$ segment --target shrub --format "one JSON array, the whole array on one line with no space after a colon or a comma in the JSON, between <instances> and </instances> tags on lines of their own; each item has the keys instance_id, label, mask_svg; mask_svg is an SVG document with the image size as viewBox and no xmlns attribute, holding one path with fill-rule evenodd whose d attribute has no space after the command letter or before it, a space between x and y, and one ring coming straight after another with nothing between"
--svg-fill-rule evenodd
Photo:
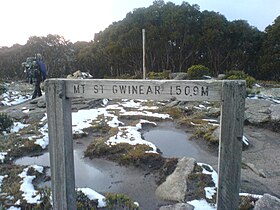
<instances>
[{"instance_id":1,"label":"shrub","mask_svg":"<svg viewBox=\"0 0 280 210\"><path fill-rule=\"evenodd\" d=\"M0 84L0 93L1 95L7 91L7 89L4 85Z\"/></svg>"},{"instance_id":2,"label":"shrub","mask_svg":"<svg viewBox=\"0 0 280 210\"><path fill-rule=\"evenodd\" d=\"M119 209L119 210L123 209L138 210L139 208L129 197L124 194L120 194L108 193L106 195L106 199L105 199L108 209Z\"/></svg>"},{"instance_id":3,"label":"shrub","mask_svg":"<svg viewBox=\"0 0 280 210\"><path fill-rule=\"evenodd\" d=\"M77 209L80 210L78 209L84 210L82 209L92 210L96 210L97 208L98 202L97 200L93 200L89 199L87 195L85 195L82 191L78 190L77 192L76 190Z\"/></svg>"},{"instance_id":4,"label":"shrub","mask_svg":"<svg viewBox=\"0 0 280 210\"><path fill-rule=\"evenodd\" d=\"M147 76L149 79L169 79L169 77L170 71L156 72L151 71L151 72L148 73Z\"/></svg>"},{"instance_id":5,"label":"shrub","mask_svg":"<svg viewBox=\"0 0 280 210\"><path fill-rule=\"evenodd\" d=\"M231 80L244 80L246 81L246 85L248 88L252 88L252 86L256 83L256 79L250 76L244 72L239 70L233 70L226 72L226 77L224 78Z\"/></svg>"},{"instance_id":6,"label":"shrub","mask_svg":"<svg viewBox=\"0 0 280 210\"><path fill-rule=\"evenodd\" d=\"M202 76L206 76L210 75L210 71L208 67L201 65L194 65L187 69L188 78L189 77L191 79L201 79L204 77Z\"/></svg>"},{"instance_id":7,"label":"shrub","mask_svg":"<svg viewBox=\"0 0 280 210\"><path fill-rule=\"evenodd\" d=\"M9 132L13 124L13 120L6 114L4 113L0 113L0 132L7 131Z\"/></svg>"}]
</instances>

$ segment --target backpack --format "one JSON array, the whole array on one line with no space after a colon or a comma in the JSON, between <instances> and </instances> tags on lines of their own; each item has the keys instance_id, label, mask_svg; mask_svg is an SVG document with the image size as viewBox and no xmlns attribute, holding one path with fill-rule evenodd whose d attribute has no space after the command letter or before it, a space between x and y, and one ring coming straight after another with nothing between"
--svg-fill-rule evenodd
<instances>
[{"instance_id":1,"label":"backpack","mask_svg":"<svg viewBox=\"0 0 280 210\"><path fill-rule=\"evenodd\" d=\"M41 60L37 60L37 64L41 74L42 80L43 82L46 78L46 69L45 65Z\"/></svg>"},{"instance_id":2,"label":"backpack","mask_svg":"<svg viewBox=\"0 0 280 210\"><path fill-rule=\"evenodd\" d=\"M26 74L27 82L31 84L33 84L33 82L38 81L40 82L45 80L46 78L46 69L44 63L41 61L39 61L35 58L37 57L28 57L25 62L22 63L22 65L25 69L24 71Z\"/></svg>"}]
</instances>

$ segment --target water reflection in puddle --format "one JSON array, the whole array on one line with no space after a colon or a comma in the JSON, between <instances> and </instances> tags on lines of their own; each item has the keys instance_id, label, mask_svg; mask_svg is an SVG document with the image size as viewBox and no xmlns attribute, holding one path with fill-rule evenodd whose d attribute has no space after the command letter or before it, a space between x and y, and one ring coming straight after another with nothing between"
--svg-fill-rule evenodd
<instances>
[{"instance_id":1,"label":"water reflection in puddle","mask_svg":"<svg viewBox=\"0 0 280 210\"><path fill-rule=\"evenodd\" d=\"M154 194L156 187L153 174L149 175L145 172L137 168L131 167L129 168L120 166L115 163L101 159L95 159L91 160L87 158L83 158L83 152L86 148L89 142L91 137L87 139L80 139L78 143L74 144L75 183L76 187L88 187L95 190L100 193L113 192L124 193L136 201L138 201L142 209L155 209L164 201L159 200ZM174 128L174 124L163 123L159 125L155 128L143 134L145 139L155 144L162 152L164 157L184 157L182 156L192 157L199 161L204 161L208 159L204 151L200 150L195 142L188 140L190 135L178 129ZM37 157L26 157L16 160L14 164L25 165L31 165L33 164L45 166L50 166L49 157L49 152ZM42 184L50 186L50 182ZM46 172L49 176L50 171Z\"/></svg>"},{"instance_id":2,"label":"water reflection in puddle","mask_svg":"<svg viewBox=\"0 0 280 210\"><path fill-rule=\"evenodd\" d=\"M189 139L191 134L189 134L179 129L174 128L174 126L168 126L165 124L164 126L160 126L145 133L143 135L145 139L146 140L155 144L157 148L159 148L162 153L162 156L165 157L169 158L174 157L192 157L199 161L203 160L205 155L205 153L199 149L198 145L194 142L190 140Z\"/></svg>"},{"instance_id":3,"label":"water reflection in puddle","mask_svg":"<svg viewBox=\"0 0 280 210\"><path fill-rule=\"evenodd\" d=\"M111 177L109 172L108 171L108 165L113 164L113 163L102 164L102 160L98 160L92 161L85 159L83 159L81 155L79 150L74 150L75 172L75 181L76 186L83 187L91 185L91 181L94 180L94 185L95 189L104 189L104 186L109 186ZM22 165L32 165L32 164L44 166L50 166L50 164L49 153L47 152L40 156L32 157L26 157L19 159L15 161L15 164ZM50 172L48 171L49 176Z\"/></svg>"},{"instance_id":4,"label":"water reflection in puddle","mask_svg":"<svg viewBox=\"0 0 280 210\"><path fill-rule=\"evenodd\" d=\"M204 151L199 148L197 144L193 141L189 140L190 136L191 135L179 129L176 129L173 123L162 123L155 128L145 132L143 135L144 139L151 142L156 145L156 147L160 149L163 157L171 158L172 157L192 157L199 161L203 161L207 160L207 155ZM104 185L105 180L109 180L112 175L108 175L112 169L112 167L116 167L123 168L109 161L96 159L90 160L87 158L83 158L83 152L88 144L87 140L84 140L85 145L82 143L76 144L74 149L74 153L76 181L77 186L88 186L88 180L94 179L96 183L100 183ZM47 152L40 156L32 157L26 157L16 160L14 164L25 165L29 165L33 164L45 166L50 166L49 159L49 153ZM82 138L79 142L83 142ZM79 173L82 171L84 173Z\"/></svg>"},{"instance_id":5,"label":"water reflection in puddle","mask_svg":"<svg viewBox=\"0 0 280 210\"><path fill-rule=\"evenodd\" d=\"M82 158L83 151L79 148L75 148L74 152L75 178L75 183L76 187L88 187L102 194L109 192L116 193L123 193L127 195L136 201L145 209L156 209L159 203L161 203L164 201L159 200L154 194L156 188L156 184L154 178L152 174L145 174L146 172L138 168L132 167L126 167L120 166L112 162L100 159L96 159L90 160L86 158ZM25 157L17 160L14 164L27 165L36 164L38 165L49 166L49 152L37 157ZM39 185L39 187L49 186L51 185L50 181ZM50 171L48 169L47 174L49 175ZM143 193L144 192L151 192L149 193Z\"/></svg>"}]
</instances>

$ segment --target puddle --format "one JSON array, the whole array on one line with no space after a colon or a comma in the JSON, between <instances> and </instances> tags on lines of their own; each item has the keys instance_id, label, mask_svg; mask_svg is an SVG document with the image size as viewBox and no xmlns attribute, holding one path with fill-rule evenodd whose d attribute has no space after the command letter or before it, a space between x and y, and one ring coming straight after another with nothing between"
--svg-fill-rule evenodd
<instances>
[{"instance_id":1,"label":"puddle","mask_svg":"<svg viewBox=\"0 0 280 210\"><path fill-rule=\"evenodd\" d=\"M108 171L108 165L111 165L111 168L113 163L109 163L109 162L105 164L100 160L91 161L87 159L82 158L80 151L74 150L75 172L75 182L76 186L80 187L84 187L92 185L91 183L94 183L94 189L99 189L101 190L104 186L108 186L111 184L110 181L112 178L112 176L110 176L110 171ZM19 159L15 161L15 164L22 165L30 165L34 164L44 166L50 166L49 153L47 152L40 156L32 157L26 157ZM47 174L50 174L49 170ZM47 186L50 183L46 183Z\"/></svg>"},{"instance_id":2,"label":"puddle","mask_svg":"<svg viewBox=\"0 0 280 210\"><path fill-rule=\"evenodd\" d=\"M116 164L116 163L105 160L100 159L96 159L90 160L86 158L82 158L82 150L79 148L75 148L74 152L75 178L75 187L88 187L104 195L104 194L109 192L114 193L123 193L129 196L134 200L138 202L142 209L157 209L158 206L165 204L165 202L156 197L154 193L156 188L155 179L152 174L144 174L147 173L137 168L131 167L123 167ZM37 157L26 157L16 160L14 164L27 165L36 164L45 166L49 166L49 152ZM38 185L40 187L49 186L50 188L51 184L50 181ZM48 170L46 174L50 175L50 170Z\"/></svg>"},{"instance_id":3,"label":"puddle","mask_svg":"<svg viewBox=\"0 0 280 210\"><path fill-rule=\"evenodd\" d=\"M171 125L167 126L165 122L163 125L159 125L155 128L143 134L144 139L155 144L157 148L159 148L162 153L162 156L167 158L176 157L180 158L181 157L192 157L196 159L197 161L201 161L205 159L206 155L205 155L204 151L202 151L194 141L190 140L189 141L191 134L185 132L179 129L177 129L173 126Z\"/></svg>"},{"instance_id":4,"label":"puddle","mask_svg":"<svg viewBox=\"0 0 280 210\"><path fill-rule=\"evenodd\" d=\"M142 209L157 209L164 201L160 200L154 194L156 187L154 176L134 167L126 167L120 166L113 162L101 159L95 159L91 160L87 158L83 158L83 152L91 140L88 138L81 139L78 141L74 141L74 155L75 177L75 183L76 187L88 187L100 193L112 192L115 193L124 193L139 203ZM145 140L152 142L161 150L164 157L184 157L182 156L192 157L199 161L203 161L207 160L206 153L197 146L194 142L189 140L190 135L178 129L176 129L172 123L163 123L143 134ZM23 165L31 165L33 164L45 166L50 166L49 153L47 152L42 155L35 157L26 157L16 160L14 164ZM50 181L42 184L39 186L50 186ZM46 174L50 175L50 170L48 170Z\"/></svg>"},{"instance_id":5,"label":"puddle","mask_svg":"<svg viewBox=\"0 0 280 210\"><path fill-rule=\"evenodd\" d=\"M106 190L112 187L111 184L120 182L120 174L124 174L125 177L128 177L125 174L130 173L126 167L122 167L113 162L100 159L95 159L91 160L87 158L83 158L83 152L90 142L90 138L83 139L80 139L79 142L74 143L74 161L76 186L81 187L94 187L94 189ZM143 134L144 139L153 143L160 149L163 157L171 158L172 157L192 157L199 161L205 161L209 156L193 141L189 140L191 134L185 132L175 128L173 123L162 123L155 128L151 129ZM22 165L32 165L32 164L44 166L50 166L49 153L47 152L40 156L30 157L24 157L15 161L15 164Z\"/></svg>"}]
</instances>

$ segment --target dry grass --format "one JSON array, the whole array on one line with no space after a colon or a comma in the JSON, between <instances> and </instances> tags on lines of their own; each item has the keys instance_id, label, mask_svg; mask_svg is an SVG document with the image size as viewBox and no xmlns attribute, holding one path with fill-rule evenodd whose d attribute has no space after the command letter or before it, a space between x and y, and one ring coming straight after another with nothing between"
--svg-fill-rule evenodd
<instances>
[{"instance_id":1,"label":"dry grass","mask_svg":"<svg viewBox=\"0 0 280 210\"><path fill-rule=\"evenodd\" d=\"M214 144L218 144L219 142L220 141L212 136L214 135L212 135L214 131L217 127L212 125L207 124L203 124L205 125L197 126L195 128L193 134L191 138L192 139L197 138L201 138L205 140L210 143Z\"/></svg>"},{"instance_id":2,"label":"dry grass","mask_svg":"<svg viewBox=\"0 0 280 210\"><path fill-rule=\"evenodd\" d=\"M14 203L19 199L21 199L21 196L22 192L20 192L20 184L21 178L18 176L22 171L24 167L23 166L19 166L2 164L1 166L0 164L0 175L3 176L7 175L6 176L3 180L1 187L1 194L0 199L1 203L6 204L7 202L10 203ZM8 200L7 201L7 196L13 196Z\"/></svg>"},{"instance_id":3,"label":"dry grass","mask_svg":"<svg viewBox=\"0 0 280 210\"><path fill-rule=\"evenodd\" d=\"M186 197L187 200L199 199L199 198L203 199L207 199L210 203L215 203L215 196L213 196L213 198L214 199L210 200L206 198L204 187L213 187L215 186L211 175L209 174L203 174L202 171L203 170L201 166L196 165L193 172L188 176L187 183L188 189Z\"/></svg>"},{"instance_id":4,"label":"dry grass","mask_svg":"<svg viewBox=\"0 0 280 210\"><path fill-rule=\"evenodd\" d=\"M7 136L1 136L0 145L0 151L7 151L8 154L7 154L5 159L4 162L10 162L16 158L26 156L24 155L29 155L33 153L39 153L43 151L43 150L39 145L35 144L34 143L35 140L24 139L20 136L15 134L11 134Z\"/></svg>"}]
</instances>

